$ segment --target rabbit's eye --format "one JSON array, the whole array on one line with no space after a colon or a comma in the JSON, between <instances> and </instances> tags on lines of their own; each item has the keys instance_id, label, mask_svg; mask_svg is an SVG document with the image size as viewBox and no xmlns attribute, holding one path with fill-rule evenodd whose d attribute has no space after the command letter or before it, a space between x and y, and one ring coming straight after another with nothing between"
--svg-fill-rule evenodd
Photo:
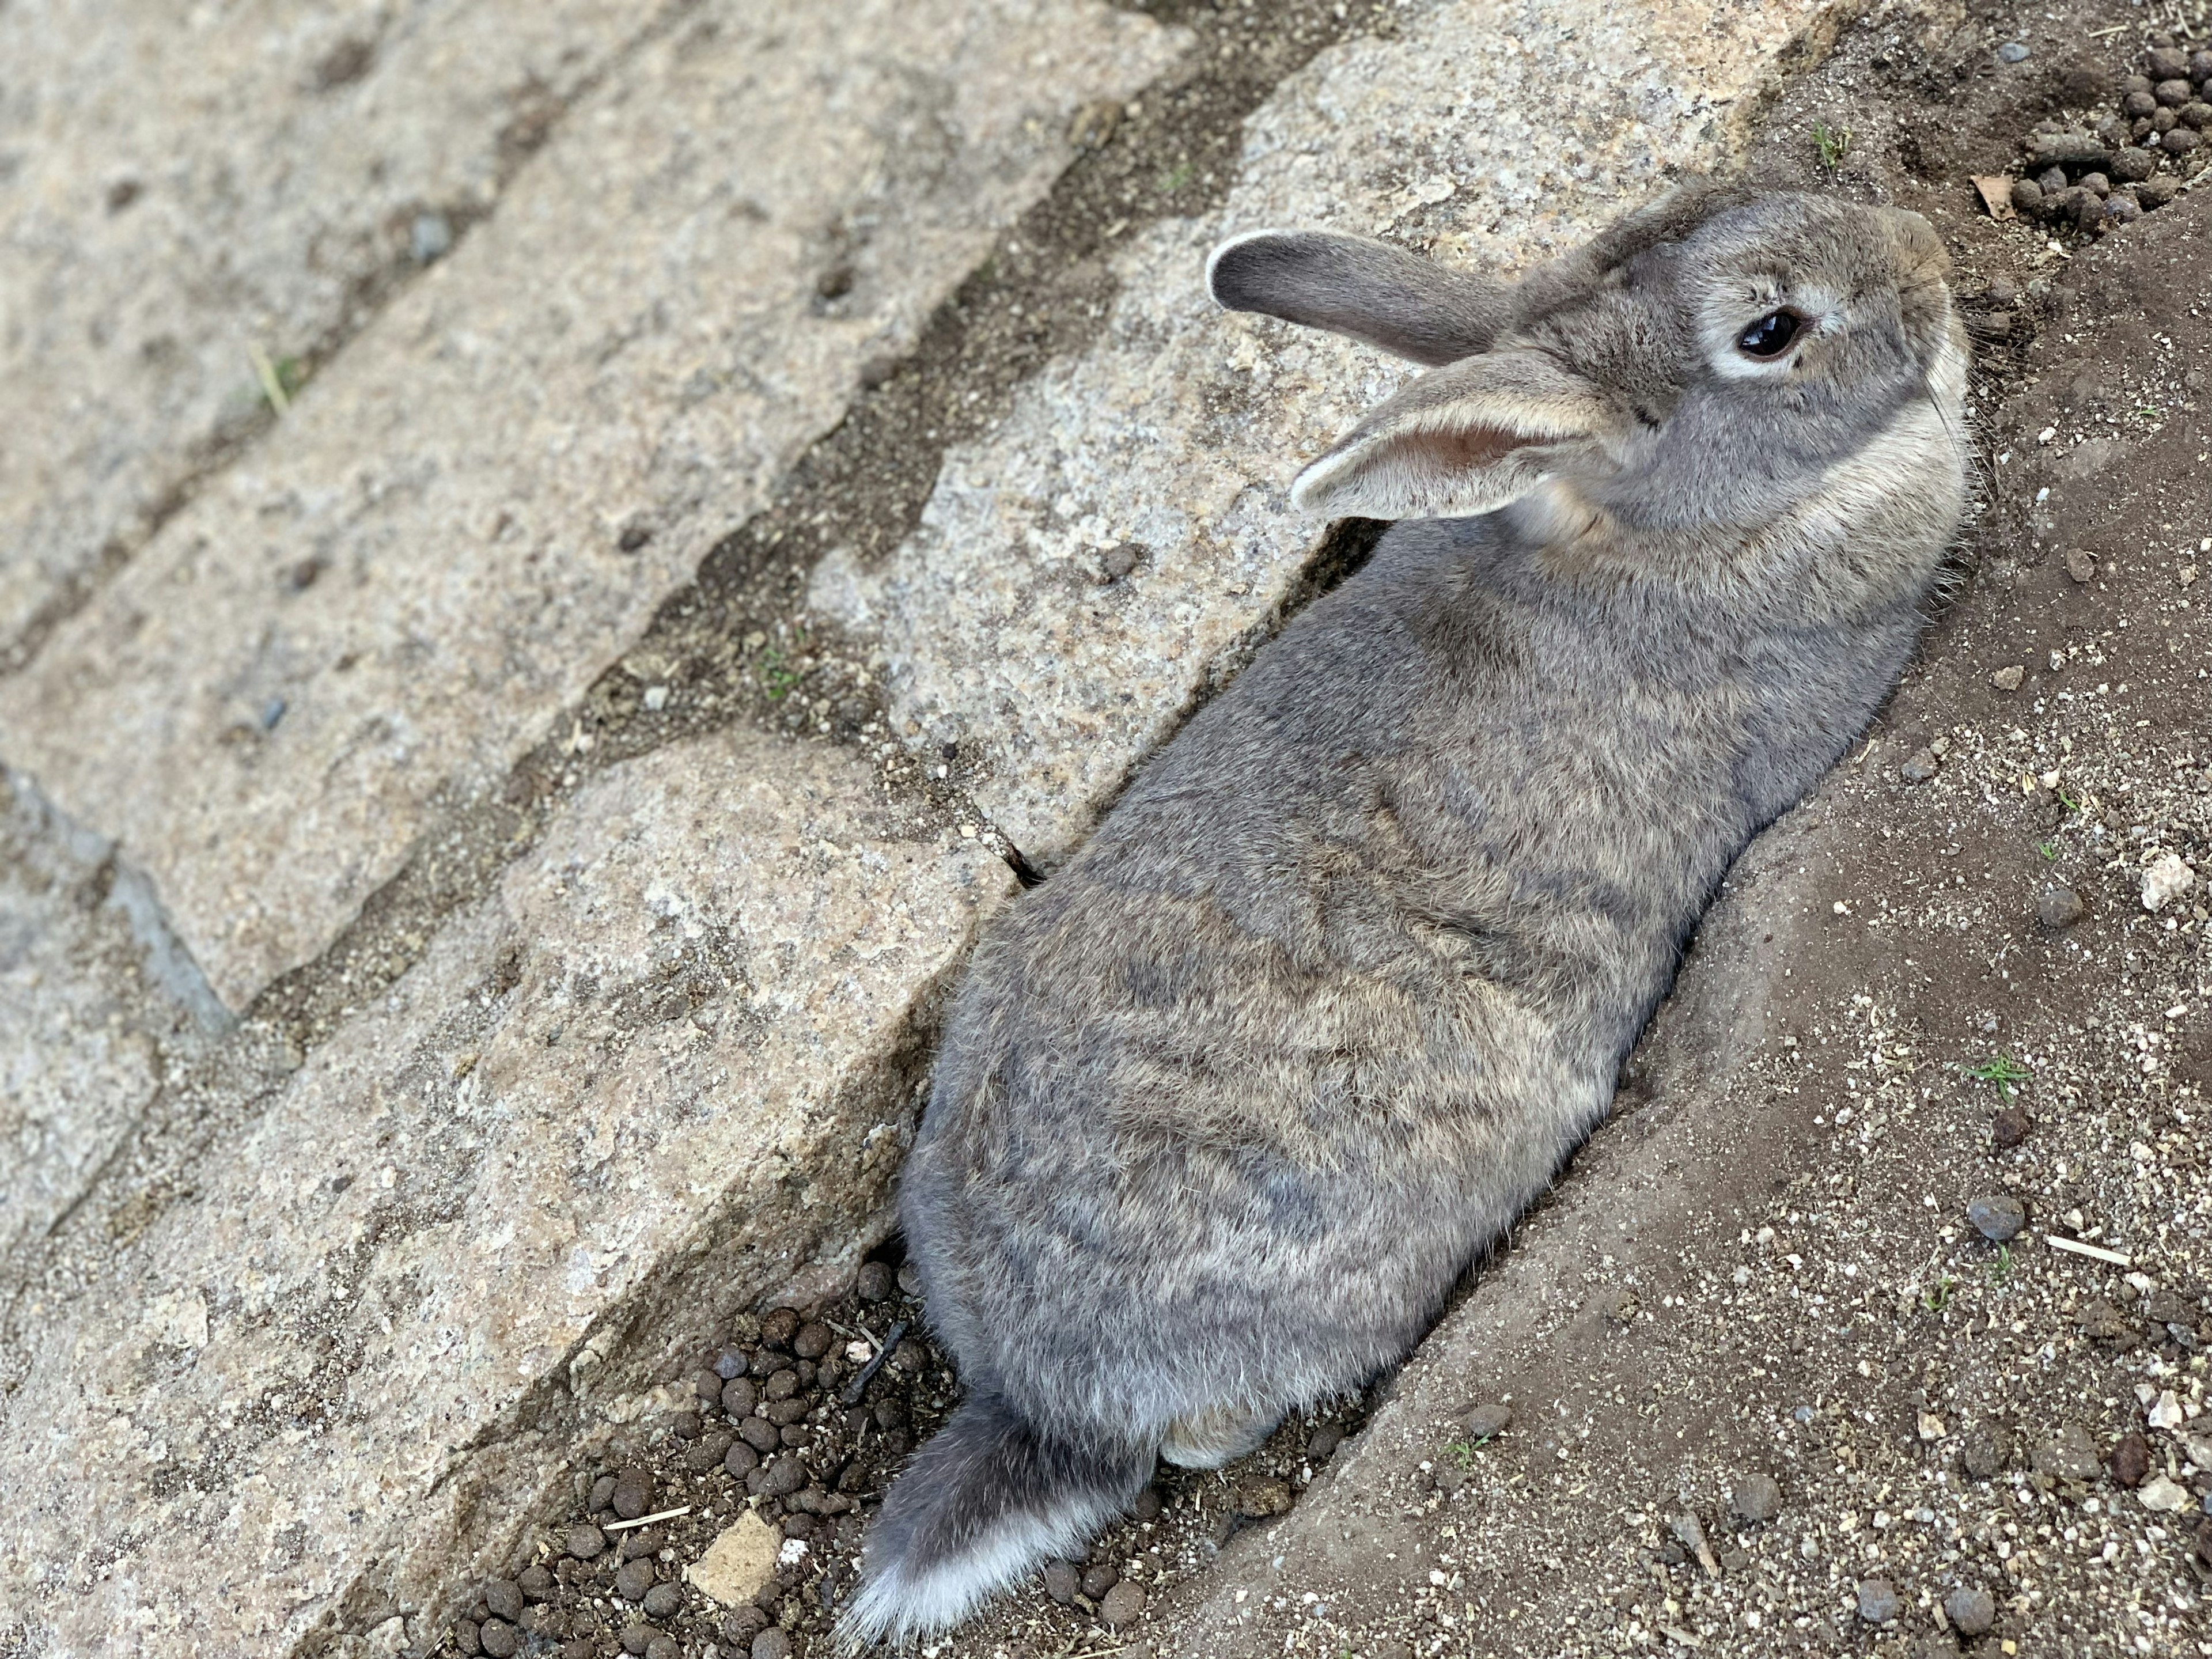
<instances>
[{"instance_id":1,"label":"rabbit's eye","mask_svg":"<svg viewBox=\"0 0 2212 1659\"><path fill-rule=\"evenodd\" d=\"M1790 310L1777 310L1754 323L1739 337L1738 348L1751 358L1773 359L1788 349L1802 327L1802 319Z\"/></svg>"}]
</instances>

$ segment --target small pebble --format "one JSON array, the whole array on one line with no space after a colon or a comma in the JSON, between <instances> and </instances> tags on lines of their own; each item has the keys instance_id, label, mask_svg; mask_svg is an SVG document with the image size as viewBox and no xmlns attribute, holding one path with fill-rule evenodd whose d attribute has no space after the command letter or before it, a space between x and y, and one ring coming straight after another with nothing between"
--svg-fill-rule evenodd
<instances>
[{"instance_id":1,"label":"small pebble","mask_svg":"<svg viewBox=\"0 0 2212 1659\"><path fill-rule=\"evenodd\" d=\"M1917 751L1906 760L1899 769L1899 775L1905 782L1916 784L1924 782L1934 776L1939 764L1931 750L1924 748Z\"/></svg>"},{"instance_id":2,"label":"small pebble","mask_svg":"<svg viewBox=\"0 0 2212 1659\"><path fill-rule=\"evenodd\" d=\"M2052 197L2069 188L2071 183L2063 167L2052 165L2036 177L2035 180L2044 197Z\"/></svg>"},{"instance_id":3,"label":"small pebble","mask_svg":"<svg viewBox=\"0 0 2212 1659\"><path fill-rule=\"evenodd\" d=\"M2080 921L2085 913L2086 907L2078 892L2061 884L2045 886L2038 897L2038 915L2043 927L2056 931L2069 927Z\"/></svg>"},{"instance_id":4,"label":"small pebble","mask_svg":"<svg viewBox=\"0 0 2212 1659\"><path fill-rule=\"evenodd\" d=\"M1995 1622L1995 1606L1993 1598L1987 1589L1962 1587L1953 1591L1945 1598L1943 1607L1946 1618L1960 1635L1971 1638L1985 1634Z\"/></svg>"},{"instance_id":5,"label":"small pebble","mask_svg":"<svg viewBox=\"0 0 2212 1659\"><path fill-rule=\"evenodd\" d=\"M2027 60L2032 54L2031 48L2025 43L2018 41L2008 41L1999 46L1996 54L2001 60L2008 64L2017 64Z\"/></svg>"},{"instance_id":6,"label":"small pebble","mask_svg":"<svg viewBox=\"0 0 2212 1659\"><path fill-rule=\"evenodd\" d=\"M806 1472L803 1464L794 1456L787 1455L756 1472L759 1495L781 1498L794 1493L805 1484ZM750 1479L748 1486L750 1490L753 1482Z\"/></svg>"},{"instance_id":7,"label":"small pebble","mask_svg":"<svg viewBox=\"0 0 2212 1659\"><path fill-rule=\"evenodd\" d=\"M462 1654L473 1659L483 1652L480 1638L480 1627L477 1621L465 1617L457 1620L453 1627L455 1645Z\"/></svg>"},{"instance_id":8,"label":"small pebble","mask_svg":"<svg viewBox=\"0 0 2212 1659\"><path fill-rule=\"evenodd\" d=\"M738 1376L724 1384L720 1395L722 1409L734 1421L740 1421L754 1413L759 1402L759 1388L750 1377Z\"/></svg>"},{"instance_id":9,"label":"small pebble","mask_svg":"<svg viewBox=\"0 0 2212 1659\"><path fill-rule=\"evenodd\" d=\"M544 1602L555 1593L556 1584L553 1576L543 1565L534 1563L518 1575L516 1583L525 1599L531 1602Z\"/></svg>"},{"instance_id":10,"label":"small pebble","mask_svg":"<svg viewBox=\"0 0 2212 1659\"><path fill-rule=\"evenodd\" d=\"M2153 152L2141 148L2129 147L2119 149L2115 155L2112 166L2112 176L2118 182L2130 184L2137 183L2150 177L2156 170L2158 158Z\"/></svg>"},{"instance_id":11,"label":"small pebble","mask_svg":"<svg viewBox=\"0 0 2212 1659\"><path fill-rule=\"evenodd\" d=\"M633 1623L624 1628L618 1639L624 1653L641 1657L647 1653L652 1643L661 1633L653 1627L641 1623Z\"/></svg>"},{"instance_id":12,"label":"small pebble","mask_svg":"<svg viewBox=\"0 0 2212 1659\"><path fill-rule=\"evenodd\" d=\"M2079 1425L2069 1425L2052 1440L2035 1449L2031 1454L2030 1462L2034 1472L2057 1479L2093 1481L2103 1469L2103 1461L2094 1443Z\"/></svg>"},{"instance_id":13,"label":"small pebble","mask_svg":"<svg viewBox=\"0 0 2212 1659\"><path fill-rule=\"evenodd\" d=\"M714 1368L715 1374L725 1381L744 1376L750 1363L741 1351L734 1349L724 1349L717 1357Z\"/></svg>"},{"instance_id":14,"label":"small pebble","mask_svg":"<svg viewBox=\"0 0 2212 1659\"><path fill-rule=\"evenodd\" d=\"M567 1535L566 1548L568 1554L580 1561L595 1559L606 1547L606 1537L600 1528L587 1522L572 1528Z\"/></svg>"},{"instance_id":15,"label":"small pebble","mask_svg":"<svg viewBox=\"0 0 2212 1659\"><path fill-rule=\"evenodd\" d=\"M417 264L429 264L450 251L453 239L450 222L444 215L434 211L416 215L410 226L410 249L412 258Z\"/></svg>"},{"instance_id":16,"label":"small pebble","mask_svg":"<svg viewBox=\"0 0 2212 1659\"><path fill-rule=\"evenodd\" d=\"M649 1642L643 1659L682 1659L682 1648L674 1638L665 1633L657 1635Z\"/></svg>"},{"instance_id":17,"label":"small pebble","mask_svg":"<svg viewBox=\"0 0 2212 1659\"><path fill-rule=\"evenodd\" d=\"M625 1562L656 1554L666 1540L665 1534L659 1527L627 1531L621 1534L617 1559Z\"/></svg>"},{"instance_id":18,"label":"small pebble","mask_svg":"<svg viewBox=\"0 0 2212 1659\"><path fill-rule=\"evenodd\" d=\"M2150 1448L2144 1436L2138 1431L2131 1431L2121 1438L2115 1447L2109 1460L2109 1467L2115 1481L2123 1486L2132 1488L2140 1486L2148 1477L2151 1468Z\"/></svg>"},{"instance_id":19,"label":"small pebble","mask_svg":"<svg viewBox=\"0 0 2212 1659\"><path fill-rule=\"evenodd\" d=\"M649 1475L641 1468L630 1468L617 1472L610 1500L616 1513L622 1519L634 1519L648 1512L652 1498L652 1484Z\"/></svg>"},{"instance_id":20,"label":"small pebble","mask_svg":"<svg viewBox=\"0 0 2212 1659\"><path fill-rule=\"evenodd\" d=\"M787 1306L773 1310L761 1319L761 1341L768 1347L780 1351L788 1350L800 1324L799 1315Z\"/></svg>"},{"instance_id":21,"label":"small pebble","mask_svg":"<svg viewBox=\"0 0 2212 1659\"><path fill-rule=\"evenodd\" d=\"M1780 1510L1782 1495L1778 1482L1768 1474L1758 1473L1746 1477L1736 1485L1731 1495L1731 1510L1737 1520L1747 1524L1763 1523L1773 1520Z\"/></svg>"},{"instance_id":22,"label":"small pebble","mask_svg":"<svg viewBox=\"0 0 2212 1659\"><path fill-rule=\"evenodd\" d=\"M1070 1606L1080 1589L1080 1578L1075 1565L1065 1560L1054 1560L1047 1563L1042 1571L1043 1585L1048 1597L1057 1605Z\"/></svg>"},{"instance_id":23,"label":"small pebble","mask_svg":"<svg viewBox=\"0 0 2212 1659\"><path fill-rule=\"evenodd\" d=\"M900 1291L909 1297L918 1298L923 1297L924 1290L921 1272L917 1265L910 1261L902 1264L897 1273L896 1283Z\"/></svg>"},{"instance_id":24,"label":"small pebble","mask_svg":"<svg viewBox=\"0 0 2212 1659\"><path fill-rule=\"evenodd\" d=\"M617 1478L610 1473L599 1477L592 1487L586 1504L587 1511L594 1512L610 1508Z\"/></svg>"},{"instance_id":25,"label":"small pebble","mask_svg":"<svg viewBox=\"0 0 2212 1659\"><path fill-rule=\"evenodd\" d=\"M752 1638L772 1621L757 1605L746 1604L738 1607L724 1616L719 1628L722 1638L739 1648L749 1650Z\"/></svg>"},{"instance_id":26,"label":"small pebble","mask_svg":"<svg viewBox=\"0 0 2212 1659\"><path fill-rule=\"evenodd\" d=\"M1237 1481L1232 1490L1232 1501L1237 1514L1255 1518L1265 1518L1286 1513L1292 1505L1293 1494L1287 1480L1253 1474Z\"/></svg>"},{"instance_id":27,"label":"small pebble","mask_svg":"<svg viewBox=\"0 0 2212 1659\"><path fill-rule=\"evenodd\" d=\"M818 1322L812 1322L802 1326L793 1339L793 1352L802 1359L818 1360L828 1352L835 1340L834 1334L828 1326Z\"/></svg>"},{"instance_id":28,"label":"small pebble","mask_svg":"<svg viewBox=\"0 0 2212 1659\"><path fill-rule=\"evenodd\" d=\"M1512 1414L1510 1406L1500 1401L1478 1406L1462 1413L1459 1419L1460 1426L1471 1439L1481 1441L1496 1437L1510 1425Z\"/></svg>"},{"instance_id":29,"label":"small pebble","mask_svg":"<svg viewBox=\"0 0 2212 1659\"><path fill-rule=\"evenodd\" d=\"M647 1592L655 1583L656 1573L653 1562L648 1559L626 1561L615 1575L615 1589L623 1599L633 1602L641 1601Z\"/></svg>"},{"instance_id":30,"label":"small pebble","mask_svg":"<svg viewBox=\"0 0 2212 1659\"><path fill-rule=\"evenodd\" d=\"M664 1622L672 1618L683 1607L683 1595L680 1588L675 1583L664 1582L654 1585L646 1592L642 1602L643 1610L648 1619Z\"/></svg>"},{"instance_id":31,"label":"small pebble","mask_svg":"<svg viewBox=\"0 0 2212 1659\"><path fill-rule=\"evenodd\" d=\"M2024 216L2039 216L2041 211L2043 204L2043 191L2034 179L2021 179L2013 181L2010 189L2010 200L2015 211Z\"/></svg>"},{"instance_id":32,"label":"small pebble","mask_svg":"<svg viewBox=\"0 0 2212 1659\"><path fill-rule=\"evenodd\" d=\"M2020 1199L2002 1194L1975 1198L1966 1205L1967 1218L1984 1237L1994 1243L2005 1243L2018 1235L2026 1224L2026 1210Z\"/></svg>"},{"instance_id":33,"label":"small pebble","mask_svg":"<svg viewBox=\"0 0 2212 1659\"><path fill-rule=\"evenodd\" d=\"M1318 1426L1309 1440L1306 1449L1306 1455L1309 1461L1316 1465L1328 1462L1342 1443L1345 1435L1340 1425L1327 1423Z\"/></svg>"},{"instance_id":34,"label":"small pebble","mask_svg":"<svg viewBox=\"0 0 2212 1659\"><path fill-rule=\"evenodd\" d=\"M2171 78L2187 76L2189 70L2188 57L2176 47L2169 44L2146 48L2142 62L2143 75L2154 82Z\"/></svg>"},{"instance_id":35,"label":"small pebble","mask_svg":"<svg viewBox=\"0 0 2212 1659\"><path fill-rule=\"evenodd\" d=\"M2158 105L2169 109L2179 110L2195 100L2195 89L2185 76L2178 76L2156 82L2153 88L2153 94Z\"/></svg>"},{"instance_id":36,"label":"small pebble","mask_svg":"<svg viewBox=\"0 0 2212 1659\"><path fill-rule=\"evenodd\" d=\"M1965 1438L1960 1448L1961 1463L1966 1473L1978 1479L1990 1479L2001 1473L2008 1460L2006 1446L1996 1433L1986 1428L1970 1432Z\"/></svg>"},{"instance_id":37,"label":"small pebble","mask_svg":"<svg viewBox=\"0 0 2212 1659\"><path fill-rule=\"evenodd\" d=\"M2097 565L2094 556L2088 550L2076 548L2069 551L2065 556L2065 568L2069 578L2078 584L2086 584L2094 580L2097 573Z\"/></svg>"},{"instance_id":38,"label":"small pebble","mask_svg":"<svg viewBox=\"0 0 2212 1659\"><path fill-rule=\"evenodd\" d=\"M1875 1578L1863 1581L1857 1589L1857 1613L1862 1620L1877 1626L1888 1624L1897 1618L1901 1610L1901 1601L1893 1586L1887 1580Z\"/></svg>"},{"instance_id":39,"label":"small pebble","mask_svg":"<svg viewBox=\"0 0 2212 1659\"><path fill-rule=\"evenodd\" d=\"M2197 131L2189 127L2179 125L2163 133L2160 147L2170 155L2187 155L2198 149L2203 141Z\"/></svg>"},{"instance_id":40,"label":"small pebble","mask_svg":"<svg viewBox=\"0 0 2212 1659\"><path fill-rule=\"evenodd\" d=\"M1110 1629L1120 1629L1135 1621L1143 1613L1146 1601L1146 1593L1144 1586L1133 1581L1125 1580L1117 1583L1099 1602L1099 1617Z\"/></svg>"},{"instance_id":41,"label":"small pebble","mask_svg":"<svg viewBox=\"0 0 2212 1659\"><path fill-rule=\"evenodd\" d=\"M2025 671L2021 665L2011 665L1995 671L1990 676L1990 683L1997 690L2008 692L2017 690L2023 680Z\"/></svg>"},{"instance_id":42,"label":"small pebble","mask_svg":"<svg viewBox=\"0 0 2212 1659\"><path fill-rule=\"evenodd\" d=\"M886 1300L892 1293L895 1287L895 1276L890 1266L883 1261L872 1260L863 1263L859 1270L856 1280L856 1291L862 1301L872 1304Z\"/></svg>"},{"instance_id":43,"label":"small pebble","mask_svg":"<svg viewBox=\"0 0 2212 1659\"><path fill-rule=\"evenodd\" d=\"M520 1651L521 1645L520 1633L514 1625L496 1617L484 1621L480 1627L478 1638L483 1652L495 1659L510 1659Z\"/></svg>"},{"instance_id":44,"label":"small pebble","mask_svg":"<svg viewBox=\"0 0 2212 1659\"><path fill-rule=\"evenodd\" d=\"M512 1580L495 1579L488 1581L483 1585L481 1594L483 1601L495 1617L510 1621L520 1619L524 1603L520 1586Z\"/></svg>"},{"instance_id":45,"label":"small pebble","mask_svg":"<svg viewBox=\"0 0 2212 1659\"><path fill-rule=\"evenodd\" d=\"M781 1437L777 1426L758 1416L745 1418L739 1426L738 1432L742 1440L758 1452L766 1453L776 1449L781 1444Z\"/></svg>"},{"instance_id":46,"label":"small pebble","mask_svg":"<svg viewBox=\"0 0 2212 1659\"><path fill-rule=\"evenodd\" d=\"M772 1626L754 1637L750 1648L751 1659L792 1659L793 1644L789 1635L780 1628Z\"/></svg>"},{"instance_id":47,"label":"small pebble","mask_svg":"<svg viewBox=\"0 0 2212 1659\"><path fill-rule=\"evenodd\" d=\"M2111 179L2105 172L2093 171L2083 175L2080 181L2081 185L2100 198L2108 196L2112 187Z\"/></svg>"},{"instance_id":48,"label":"small pebble","mask_svg":"<svg viewBox=\"0 0 2212 1659\"><path fill-rule=\"evenodd\" d=\"M2033 1124L2023 1109L2009 1105L1996 1112L1992 1118L1991 1134L1993 1144L1999 1151L2011 1150L2025 1141Z\"/></svg>"},{"instance_id":49,"label":"small pebble","mask_svg":"<svg viewBox=\"0 0 2212 1659\"><path fill-rule=\"evenodd\" d=\"M1082 1573L1080 1583L1082 1593L1094 1602L1102 1600L1120 1581L1120 1574L1111 1564L1101 1563L1091 1566Z\"/></svg>"},{"instance_id":50,"label":"small pebble","mask_svg":"<svg viewBox=\"0 0 2212 1659\"><path fill-rule=\"evenodd\" d=\"M1133 1506L1133 1512L1136 1519L1141 1522L1157 1519L1163 1510L1164 1504L1159 1493L1154 1486L1147 1486L1139 1492Z\"/></svg>"}]
</instances>

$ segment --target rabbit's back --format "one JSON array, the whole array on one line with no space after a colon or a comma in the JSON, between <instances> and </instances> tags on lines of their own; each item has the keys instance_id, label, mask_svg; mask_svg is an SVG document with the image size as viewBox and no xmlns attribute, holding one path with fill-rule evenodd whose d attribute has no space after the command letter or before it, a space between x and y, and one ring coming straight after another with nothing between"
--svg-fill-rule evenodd
<instances>
[{"instance_id":1,"label":"rabbit's back","mask_svg":"<svg viewBox=\"0 0 2212 1659\"><path fill-rule=\"evenodd\" d=\"M1741 843L1820 774L1865 720L1911 644L1911 611L1781 628L1557 580L1486 520L1409 524L1390 532L1368 568L1310 611L1150 764L1084 851L1012 912L981 952L951 1018L930 1112L908 1172L902 1214L939 1323L962 1361L1048 1421L1058 1411L1147 1431L1221 1395L1224 1373L1250 1379L1255 1403L1286 1404L1354 1382L1405 1348L1465 1263L1537 1191L1603 1109L1620 1061L1668 982L1682 936Z\"/></svg>"}]
</instances>

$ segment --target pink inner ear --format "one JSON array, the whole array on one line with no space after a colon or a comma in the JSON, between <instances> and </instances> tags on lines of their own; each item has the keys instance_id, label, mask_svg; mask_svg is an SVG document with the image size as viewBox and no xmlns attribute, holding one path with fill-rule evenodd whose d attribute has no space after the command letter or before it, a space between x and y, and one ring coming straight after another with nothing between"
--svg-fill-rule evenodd
<instances>
[{"instance_id":1,"label":"pink inner ear","mask_svg":"<svg viewBox=\"0 0 2212 1659\"><path fill-rule=\"evenodd\" d=\"M1407 434L1400 441L1431 470L1448 475L1480 471L1494 465L1512 451L1540 441L1489 424L1458 428L1419 430Z\"/></svg>"}]
</instances>

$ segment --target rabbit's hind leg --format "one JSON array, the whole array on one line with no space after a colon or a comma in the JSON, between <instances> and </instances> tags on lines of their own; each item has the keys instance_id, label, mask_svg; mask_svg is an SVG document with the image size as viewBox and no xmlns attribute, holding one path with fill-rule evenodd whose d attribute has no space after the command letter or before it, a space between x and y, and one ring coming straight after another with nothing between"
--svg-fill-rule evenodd
<instances>
[{"instance_id":1,"label":"rabbit's hind leg","mask_svg":"<svg viewBox=\"0 0 2212 1659\"><path fill-rule=\"evenodd\" d=\"M1259 1448L1267 1438L1281 1419L1280 1412L1224 1403L1171 1422L1159 1449L1161 1457L1171 1464L1197 1469L1215 1469Z\"/></svg>"}]
</instances>

